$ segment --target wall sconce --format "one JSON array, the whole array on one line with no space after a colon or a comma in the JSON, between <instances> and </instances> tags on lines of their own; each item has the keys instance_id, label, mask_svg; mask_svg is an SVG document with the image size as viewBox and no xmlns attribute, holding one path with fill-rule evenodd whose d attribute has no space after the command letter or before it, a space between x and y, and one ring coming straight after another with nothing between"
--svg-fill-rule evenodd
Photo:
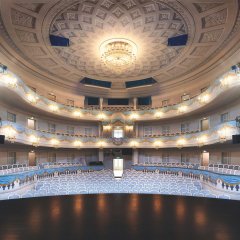
<instances>
[{"instance_id":1,"label":"wall sconce","mask_svg":"<svg viewBox=\"0 0 240 240\"><path fill-rule=\"evenodd\" d=\"M8 127L4 127L3 131L5 136L6 136L6 139L12 143L13 143L15 142L17 133L15 129L14 130L12 126L6 126Z\"/></svg>"},{"instance_id":2,"label":"wall sconce","mask_svg":"<svg viewBox=\"0 0 240 240\"><path fill-rule=\"evenodd\" d=\"M55 147L57 147L59 144L59 140L57 139L51 139L50 143Z\"/></svg>"},{"instance_id":3,"label":"wall sconce","mask_svg":"<svg viewBox=\"0 0 240 240\"><path fill-rule=\"evenodd\" d=\"M51 111L56 112L57 112L59 108L58 107L56 104L50 104L49 107Z\"/></svg>"},{"instance_id":4,"label":"wall sconce","mask_svg":"<svg viewBox=\"0 0 240 240\"><path fill-rule=\"evenodd\" d=\"M236 73L230 72L232 73L228 73L225 77L222 77L224 78L220 80L221 84L221 86L226 88L237 80L238 80L238 77Z\"/></svg>"},{"instance_id":5,"label":"wall sconce","mask_svg":"<svg viewBox=\"0 0 240 240\"><path fill-rule=\"evenodd\" d=\"M130 119L133 120L137 120L139 116L137 113L133 113L130 115Z\"/></svg>"},{"instance_id":6,"label":"wall sconce","mask_svg":"<svg viewBox=\"0 0 240 240\"><path fill-rule=\"evenodd\" d=\"M162 146L162 141L159 140L154 142L154 146L157 150L158 149Z\"/></svg>"},{"instance_id":7,"label":"wall sconce","mask_svg":"<svg viewBox=\"0 0 240 240\"><path fill-rule=\"evenodd\" d=\"M99 120L104 121L106 119L106 115L103 113L99 113L97 117Z\"/></svg>"},{"instance_id":8,"label":"wall sconce","mask_svg":"<svg viewBox=\"0 0 240 240\"><path fill-rule=\"evenodd\" d=\"M17 86L17 79L13 74L7 73L9 74L5 74L1 77L3 77L3 80L8 86L13 88Z\"/></svg>"},{"instance_id":9,"label":"wall sconce","mask_svg":"<svg viewBox=\"0 0 240 240\"><path fill-rule=\"evenodd\" d=\"M105 125L104 127L103 125L103 130L106 131L110 131L112 128L112 126L110 125Z\"/></svg>"},{"instance_id":10,"label":"wall sconce","mask_svg":"<svg viewBox=\"0 0 240 240\"><path fill-rule=\"evenodd\" d=\"M98 144L99 148L102 149L104 148L105 144L105 142L103 141L99 141Z\"/></svg>"},{"instance_id":11,"label":"wall sconce","mask_svg":"<svg viewBox=\"0 0 240 240\"><path fill-rule=\"evenodd\" d=\"M163 112L161 111L159 111L155 113L155 117L158 119L159 119L163 116Z\"/></svg>"},{"instance_id":12,"label":"wall sconce","mask_svg":"<svg viewBox=\"0 0 240 240\"><path fill-rule=\"evenodd\" d=\"M186 140L182 138L183 139L179 139L177 142L177 146L179 149L184 148L182 147L186 144Z\"/></svg>"},{"instance_id":13,"label":"wall sconce","mask_svg":"<svg viewBox=\"0 0 240 240\"><path fill-rule=\"evenodd\" d=\"M81 117L82 115L82 113L81 112L76 110L76 111L73 112L73 115L76 117Z\"/></svg>"},{"instance_id":14,"label":"wall sconce","mask_svg":"<svg viewBox=\"0 0 240 240\"><path fill-rule=\"evenodd\" d=\"M188 107L185 105L183 105L179 107L178 110L179 113L185 113L187 111Z\"/></svg>"},{"instance_id":15,"label":"wall sconce","mask_svg":"<svg viewBox=\"0 0 240 240\"><path fill-rule=\"evenodd\" d=\"M227 141L228 134L229 135L231 134L229 133L230 131L229 127L226 126L224 127L218 131L219 139L220 137L220 142L224 142Z\"/></svg>"},{"instance_id":16,"label":"wall sconce","mask_svg":"<svg viewBox=\"0 0 240 240\"><path fill-rule=\"evenodd\" d=\"M133 126L131 125L126 125L125 128L125 130L129 132L132 131L133 131Z\"/></svg>"},{"instance_id":17,"label":"wall sconce","mask_svg":"<svg viewBox=\"0 0 240 240\"><path fill-rule=\"evenodd\" d=\"M82 146L82 142L78 140L75 140L77 141L73 141L75 142L73 143L75 147L79 148L78 149Z\"/></svg>"},{"instance_id":18,"label":"wall sconce","mask_svg":"<svg viewBox=\"0 0 240 240\"><path fill-rule=\"evenodd\" d=\"M37 147L39 144L39 138L34 135L31 135L29 138L29 139L33 146Z\"/></svg>"},{"instance_id":19,"label":"wall sconce","mask_svg":"<svg viewBox=\"0 0 240 240\"><path fill-rule=\"evenodd\" d=\"M207 103L209 101L210 97L210 95L206 93L205 94L201 94L198 98L199 102L203 104Z\"/></svg>"},{"instance_id":20,"label":"wall sconce","mask_svg":"<svg viewBox=\"0 0 240 240\"><path fill-rule=\"evenodd\" d=\"M136 141L131 141L130 144L131 147L135 149L137 148L138 144L138 142Z\"/></svg>"},{"instance_id":21,"label":"wall sconce","mask_svg":"<svg viewBox=\"0 0 240 240\"><path fill-rule=\"evenodd\" d=\"M38 102L38 97L37 97L30 93L28 93L27 96L28 101L33 104L36 104L37 100Z\"/></svg>"},{"instance_id":22,"label":"wall sconce","mask_svg":"<svg viewBox=\"0 0 240 240\"><path fill-rule=\"evenodd\" d=\"M207 141L207 137L205 134L204 136L200 136L202 137L197 138L199 148L200 147L201 147L205 145Z\"/></svg>"}]
</instances>

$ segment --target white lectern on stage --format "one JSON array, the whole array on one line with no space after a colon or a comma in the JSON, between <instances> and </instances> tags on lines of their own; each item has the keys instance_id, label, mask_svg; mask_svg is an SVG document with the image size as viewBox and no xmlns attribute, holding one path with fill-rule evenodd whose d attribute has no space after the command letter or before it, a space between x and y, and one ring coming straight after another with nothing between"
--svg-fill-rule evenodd
<instances>
[{"instance_id":1,"label":"white lectern on stage","mask_svg":"<svg viewBox=\"0 0 240 240\"><path fill-rule=\"evenodd\" d=\"M114 177L117 178L122 178L123 174L123 159L119 158L115 158L117 159L113 159L113 169Z\"/></svg>"}]
</instances>

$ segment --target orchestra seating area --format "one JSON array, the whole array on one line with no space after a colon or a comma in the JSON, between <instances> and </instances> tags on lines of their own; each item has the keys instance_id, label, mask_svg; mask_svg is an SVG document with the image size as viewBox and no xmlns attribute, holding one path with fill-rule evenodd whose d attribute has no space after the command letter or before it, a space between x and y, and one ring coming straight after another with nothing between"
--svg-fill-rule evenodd
<instances>
[{"instance_id":1,"label":"orchestra seating area","mask_svg":"<svg viewBox=\"0 0 240 240\"><path fill-rule=\"evenodd\" d=\"M62 195L77 194L85 194L108 193L127 193L150 194L163 194L180 195L200 197L219 198L223 198L230 199L230 196L224 193L219 195L215 194L209 190L203 188L203 187L199 180L171 175L167 175L149 172L141 172L133 170L128 170L124 171L124 177L120 180L115 180L111 170L101 170L103 171L83 172L77 175L61 175L56 178L47 178L40 180L35 184L34 189L30 190L21 194L9 194L8 199L19 198L34 197L45 196Z\"/></svg>"}]
</instances>

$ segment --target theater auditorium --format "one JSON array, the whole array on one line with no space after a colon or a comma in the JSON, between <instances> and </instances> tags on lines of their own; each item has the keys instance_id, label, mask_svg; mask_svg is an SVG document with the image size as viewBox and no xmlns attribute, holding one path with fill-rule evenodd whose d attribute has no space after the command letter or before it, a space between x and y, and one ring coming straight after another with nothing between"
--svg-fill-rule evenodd
<instances>
[{"instance_id":1,"label":"theater auditorium","mask_svg":"<svg viewBox=\"0 0 240 240\"><path fill-rule=\"evenodd\" d=\"M81 239L108 240L147 240L236 240L240 239L239 217L240 213L240 0L0 0L0 240L7 240L63 240Z\"/></svg>"}]
</instances>

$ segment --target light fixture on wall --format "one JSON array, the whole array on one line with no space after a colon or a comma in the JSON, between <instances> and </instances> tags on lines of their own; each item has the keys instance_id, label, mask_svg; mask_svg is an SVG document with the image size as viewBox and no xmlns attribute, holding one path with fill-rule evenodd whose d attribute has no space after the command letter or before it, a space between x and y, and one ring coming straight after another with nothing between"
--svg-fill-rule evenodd
<instances>
[{"instance_id":1,"label":"light fixture on wall","mask_svg":"<svg viewBox=\"0 0 240 240\"><path fill-rule=\"evenodd\" d=\"M14 143L16 140L17 131L11 126L7 126L3 128L3 133L8 141L12 143Z\"/></svg>"},{"instance_id":2,"label":"light fixture on wall","mask_svg":"<svg viewBox=\"0 0 240 240\"><path fill-rule=\"evenodd\" d=\"M112 128L112 126L110 125L104 125L103 128L104 131L110 131Z\"/></svg>"},{"instance_id":3,"label":"light fixture on wall","mask_svg":"<svg viewBox=\"0 0 240 240\"><path fill-rule=\"evenodd\" d=\"M51 139L50 141L51 145L52 145L56 148L57 148L59 144L59 140L57 139Z\"/></svg>"},{"instance_id":4,"label":"light fixture on wall","mask_svg":"<svg viewBox=\"0 0 240 240\"><path fill-rule=\"evenodd\" d=\"M134 121L138 119L139 115L138 114L133 112L132 114L131 112L130 119Z\"/></svg>"},{"instance_id":5,"label":"light fixture on wall","mask_svg":"<svg viewBox=\"0 0 240 240\"><path fill-rule=\"evenodd\" d=\"M182 106L179 106L178 111L180 113L185 113L187 111L188 107L189 106L184 105L180 105Z\"/></svg>"},{"instance_id":6,"label":"light fixture on wall","mask_svg":"<svg viewBox=\"0 0 240 240\"><path fill-rule=\"evenodd\" d=\"M73 144L75 144L73 145L79 149L82 145L82 142L79 140L75 140Z\"/></svg>"},{"instance_id":7,"label":"light fixture on wall","mask_svg":"<svg viewBox=\"0 0 240 240\"><path fill-rule=\"evenodd\" d=\"M28 93L26 96L29 102L33 104L36 104L38 100L38 97L33 95L34 94Z\"/></svg>"},{"instance_id":8,"label":"light fixture on wall","mask_svg":"<svg viewBox=\"0 0 240 240\"><path fill-rule=\"evenodd\" d=\"M237 81L238 79L239 81L239 78L237 74L232 72L231 72L227 74L219 81L221 82L221 86L224 88L228 88L229 86L230 85Z\"/></svg>"},{"instance_id":9,"label":"light fixture on wall","mask_svg":"<svg viewBox=\"0 0 240 240\"><path fill-rule=\"evenodd\" d=\"M232 135L230 133L230 128L227 126L222 127L219 131L218 129L218 132L220 142L224 142L227 141L228 136Z\"/></svg>"},{"instance_id":10,"label":"light fixture on wall","mask_svg":"<svg viewBox=\"0 0 240 240\"><path fill-rule=\"evenodd\" d=\"M82 115L82 113L80 111L76 110L73 112L73 115L76 117L81 117Z\"/></svg>"},{"instance_id":11,"label":"light fixture on wall","mask_svg":"<svg viewBox=\"0 0 240 240\"><path fill-rule=\"evenodd\" d=\"M137 47L135 43L127 39L118 38L114 38L103 42L100 46L100 53L102 62L104 63L106 67L110 69L111 71L119 73L131 67L135 64L137 52Z\"/></svg>"},{"instance_id":12,"label":"light fixture on wall","mask_svg":"<svg viewBox=\"0 0 240 240\"><path fill-rule=\"evenodd\" d=\"M7 74L3 74L2 77L3 81L10 87L15 88L17 85L17 80L16 76L12 75L14 74L8 73Z\"/></svg>"},{"instance_id":13,"label":"light fixture on wall","mask_svg":"<svg viewBox=\"0 0 240 240\"><path fill-rule=\"evenodd\" d=\"M204 93L202 94L198 97L198 101L203 104L207 103L210 99L210 95L208 93Z\"/></svg>"},{"instance_id":14,"label":"light fixture on wall","mask_svg":"<svg viewBox=\"0 0 240 240\"><path fill-rule=\"evenodd\" d=\"M100 149L103 149L106 143L102 140L100 140L97 144Z\"/></svg>"},{"instance_id":15,"label":"light fixture on wall","mask_svg":"<svg viewBox=\"0 0 240 240\"><path fill-rule=\"evenodd\" d=\"M38 137L34 135L30 135L29 138L29 140L33 146L37 147L39 144L39 138Z\"/></svg>"},{"instance_id":16,"label":"light fixture on wall","mask_svg":"<svg viewBox=\"0 0 240 240\"><path fill-rule=\"evenodd\" d=\"M162 145L163 144L162 141L158 140L153 143L153 144L156 149L159 149Z\"/></svg>"},{"instance_id":17,"label":"light fixture on wall","mask_svg":"<svg viewBox=\"0 0 240 240\"><path fill-rule=\"evenodd\" d=\"M59 109L57 105L55 104L50 104L49 107L52 112L57 112Z\"/></svg>"},{"instance_id":18,"label":"light fixture on wall","mask_svg":"<svg viewBox=\"0 0 240 240\"><path fill-rule=\"evenodd\" d=\"M138 146L138 142L134 140L130 142L130 146L134 149L136 149Z\"/></svg>"},{"instance_id":19,"label":"light fixture on wall","mask_svg":"<svg viewBox=\"0 0 240 240\"><path fill-rule=\"evenodd\" d=\"M107 117L106 116L104 113L99 113L97 116L98 119L102 121L106 120Z\"/></svg>"},{"instance_id":20,"label":"light fixture on wall","mask_svg":"<svg viewBox=\"0 0 240 240\"><path fill-rule=\"evenodd\" d=\"M161 111L157 111L154 116L158 119L159 119L163 116L163 112Z\"/></svg>"},{"instance_id":21,"label":"light fixture on wall","mask_svg":"<svg viewBox=\"0 0 240 240\"><path fill-rule=\"evenodd\" d=\"M205 145L207 141L207 137L208 136L204 135L202 136L198 138L197 137L198 146L201 147Z\"/></svg>"},{"instance_id":22,"label":"light fixture on wall","mask_svg":"<svg viewBox=\"0 0 240 240\"><path fill-rule=\"evenodd\" d=\"M134 128L133 125L126 125L125 128L126 131L129 132L133 131Z\"/></svg>"},{"instance_id":23,"label":"light fixture on wall","mask_svg":"<svg viewBox=\"0 0 240 240\"><path fill-rule=\"evenodd\" d=\"M177 146L179 149L183 148L186 144L186 140L183 138L179 139L177 142Z\"/></svg>"}]
</instances>

